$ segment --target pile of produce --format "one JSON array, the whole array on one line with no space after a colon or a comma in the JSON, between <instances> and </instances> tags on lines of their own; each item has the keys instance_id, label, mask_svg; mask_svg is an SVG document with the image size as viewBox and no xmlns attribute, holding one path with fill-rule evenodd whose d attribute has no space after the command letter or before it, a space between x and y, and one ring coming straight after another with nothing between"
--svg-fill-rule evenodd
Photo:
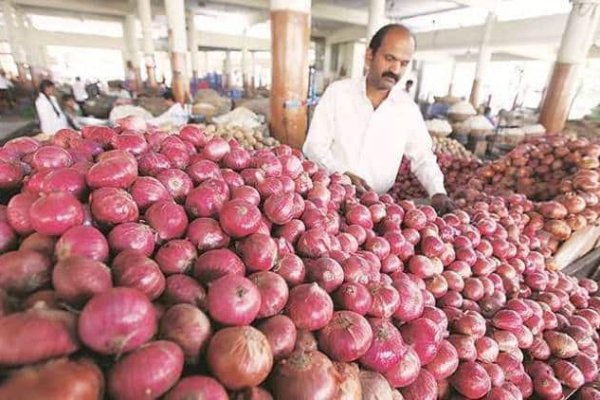
<instances>
[{"instance_id":1,"label":"pile of produce","mask_svg":"<svg viewBox=\"0 0 600 400\"><path fill-rule=\"evenodd\" d=\"M219 126L212 124L205 126L200 126L208 135L212 135L220 137L226 140L234 139L243 147L247 149L253 149L257 150L274 147L280 144L276 139L265 134L261 128L254 129L244 128L236 126Z\"/></svg>"},{"instance_id":2,"label":"pile of produce","mask_svg":"<svg viewBox=\"0 0 600 400\"><path fill-rule=\"evenodd\" d=\"M497 399L560 398L578 388L582 399L597 399L600 394L592 385L598 375L600 300L597 283L546 270L536 233L524 230L525 214L496 203L438 217L433 208L368 192L359 197L346 176L328 173L287 146L255 151L245 150L237 141L208 136L196 126L184 126L176 136L149 130L141 120L126 118L118 129L91 126L80 133L61 129L47 145L28 138L15 139L0 149L0 187L5 195L0 216L0 398L86 399L110 398L119 399L387 399L430 400L438 398Z\"/></svg>"},{"instance_id":3,"label":"pile of produce","mask_svg":"<svg viewBox=\"0 0 600 400\"><path fill-rule=\"evenodd\" d=\"M433 150L437 157L440 158L446 156L450 156L455 158L464 159L472 159L476 157L460 143L454 139L442 137L436 137L432 137L433 145Z\"/></svg>"}]
</instances>

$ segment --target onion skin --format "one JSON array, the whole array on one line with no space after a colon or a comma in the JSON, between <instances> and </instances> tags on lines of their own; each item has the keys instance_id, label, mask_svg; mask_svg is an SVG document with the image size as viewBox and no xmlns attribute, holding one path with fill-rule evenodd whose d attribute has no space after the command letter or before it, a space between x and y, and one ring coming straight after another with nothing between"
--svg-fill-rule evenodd
<instances>
[{"instance_id":1,"label":"onion skin","mask_svg":"<svg viewBox=\"0 0 600 400\"><path fill-rule=\"evenodd\" d=\"M303 284L295 287L290 291L289 298L286 308L286 313L292 320L297 329L312 331L321 329L327 325L333 316L333 303L331 299L325 291L315 283L311 284Z\"/></svg>"},{"instance_id":2,"label":"onion skin","mask_svg":"<svg viewBox=\"0 0 600 400\"><path fill-rule=\"evenodd\" d=\"M317 351L304 352L296 351L288 358L280 361L275 368L273 374L273 381L274 385L273 392L275 398L280 399L303 399L324 400L333 399L338 390L338 374L332 362L323 354Z\"/></svg>"},{"instance_id":3,"label":"onion skin","mask_svg":"<svg viewBox=\"0 0 600 400\"><path fill-rule=\"evenodd\" d=\"M63 400L96 400L101 399L104 391L104 378L100 369L92 362L88 360L73 361L66 359L57 359L41 365L27 367L17 371L3 382L0 386L0 399L26 399Z\"/></svg>"},{"instance_id":4,"label":"onion skin","mask_svg":"<svg viewBox=\"0 0 600 400\"><path fill-rule=\"evenodd\" d=\"M229 398L226 391L220 383L212 377L196 375L192 375L181 379L166 395L165 400L185 400L199 398L199 399L222 400L229 400Z\"/></svg>"},{"instance_id":5,"label":"onion skin","mask_svg":"<svg viewBox=\"0 0 600 400\"><path fill-rule=\"evenodd\" d=\"M145 295L136 289L126 288L113 288L113 289L95 296L88 302L81 312L78 322L78 330L79 336L83 343L95 351L102 354L120 354L133 350L149 340L156 333L157 323L155 309Z\"/></svg>"},{"instance_id":6,"label":"onion skin","mask_svg":"<svg viewBox=\"0 0 600 400\"><path fill-rule=\"evenodd\" d=\"M482 397L491 390L491 381L485 369L475 362L467 362L460 365L455 373L452 377L451 382L452 386L460 393L470 399L477 399Z\"/></svg>"},{"instance_id":7,"label":"onion skin","mask_svg":"<svg viewBox=\"0 0 600 400\"><path fill-rule=\"evenodd\" d=\"M108 392L115 398L127 400L158 398L167 392L177 381L181 375L184 363L184 356L182 351L175 343L168 341L153 341L128 354L118 361L108 374Z\"/></svg>"},{"instance_id":8,"label":"onion skin","mask_svg":"<svg viewBox=\"0 0 600 400\"><path fill-rule=\"evenodd\" d=\"M72 305L81 306L94 295L106 291L112 287L112 279L110 270L107 266L100 262L95 260L81 257L71 257L58 262L55 266L52 273L52 282L58 297Z\"/></svg>"},{"instance_id":9,"label":"onion skin","mask_svg":"<svg viewBox=\"0 0 600 400\"><path fill-rule=\"evenodd\" d=\"M359 372L360 384L362 387L362 399L367 400L388 399L392 398L392 390L389 384L381 374L376 372L365 370Z\"/></svg>"},{"instance_id":10,"label":"onion skin","mask_svg":"<svg viewBox=\"0 0 600 400\"><path fill-rule=\"evenodd\" d=\"M296 344L297 336L297 330L290 318L284 315L276 315L262 321L257 327L265 336L267 338L273 354L274 360L277 361L283 358L289 357L293 351Z\"/></svg>"},{"instance_id":11,"label":"onion skin","mask_svg":"<svg viewBox=\"0 0 600 400\"><path fill-rule=\"evenodd\" d=\"M74 256L80 256L104 262L108 259L109 253L109 248L107 240L98 229L90 226L75 226L65 232L56 243L55 250L56 257L59 261Z\"/></svg>"},{"instance_id":12,"label":"onion skin","mask_svg":"<svg viewBox=\"0 0 600 400\"><path fill-rule=\"evenodd\" d=\"M205 311L206 309L206 291L194 278L181 274L176 274L169 276L166 280L166 285L162 297L163 302L168 305L179 304L183 303L193 305Z\"/></svg>"},{"instance_id":13,"label":"onion skin","mask_svg":"<svg viewBox=\"0 0 600 400\"><path fill-rule=\"evenodd\" d=\"M50 282L51 277L50 273L52 266L49 259L44 255L33 250L20 250L5 253L0 256L0 289L5 289L8 293L23 294L30 293L39 289L46 285Z\"/></svg>"},{"instance_id":14,"label":"onion skin","mask_svg":"<svg viewBox=\"0 0 600 400\"><path fill-rule=\"evenodd\" d=\"M401 334L398 330L392 323L385 319L373 318L368 319L373 335L373 340L371 345L365 354L360 359L361 365L380 373L384 373L398 363L406 350Z\"/></svg>"},{"instance_id":15,"label":"onion skin","mask_svg":"<svg viewBox=\"0 0 600 400\"><path fill-rule=\"evenodd\" d=\"M384 374L389 383L395 388L402 388L411 385L417 378L421 369L421 363L418 355L412 347L407 347L406 351L401 356L399 362L386 371Z\"/></svg>"},{"instance_id":16,"label":"onion skin","mask_svg":"<svg viewBox=\"0 0 600 400\"><path fill-rule=\"evenodd\" d=\"M0 319L0 365L15 366L30 364L56 357L66 356L78 350L80 346L76 333L76 318L68 312L41 308L35 308L24 312L11 314Z\"/></svg>"},{"instance_id":17,"label":"onion skin","mask_svg":"<svg viewBox=\"0 0 600 400\"><path fill-rule=\"evenodd\" d=\"M338 311L333 314L331 321L319 333L319 345L321 349L326 354L335 361L348 362L356 360L366 353L372 344L373 334L371 327L366 319L360 315L351 311Z\"/></svg>"},{"instance_id":18,"label":"onion skin","mask_svg":"<svg viewBox=\"0 0 600 400\"><path fill-rule=\"evenodd\" d=\"M437 384L435 378L426 369L422 369L417 378L416 381L401 390L401 392L405 400L435 400L437 397Z\"/></svg>"},{"instance_id":19,"label":"onion skin","mask_svg":"<svg viewBox=\"0 0 600 400\"><path fill-rule=\"evenodd\" d=\"M207 362L214 376L227 388L231 390L237 390L257 386L265 380L273 367L273 358L267 338L258 330L250 326L242 326L240 327L230 327L219 330L210 341L207 354Z\"/></svg>"},{"instance_id":20,"label":"onion skin","mask_svg":"<svg viewBox=\"0 0 600 400\"><path fill-rule=\"evenodd\" d=\"M248 325L257 317L261 304L261 297L260 292L256 285L250 280L244 277L235 275L226 275L212 282L208 290L207 303L209 313L212 319L224 325Z\"/></svg>"},{"instance_id":21,"label":"onion skin","mask_svg":"<svg viewBox=\"0 0 600 400\"><path fill-rule=\"evenodd\" d=\"M162 339L169 340L179 345L185 357L186 363L192 365L197 365L200 357L209 340L212 333L210 321L204 313L197 308L189 304L177 304L167 310L160 320L159 335Z\"/></svg>"},{"instance_id":22,"label":"onion skin","mask_svg":"<svg viewBox=\"0 0 600 400\"><path fill-rule=\"evenodd\" d=\"M459 363L458 353L452 344L445 340L442 341L435 357L425 368L433 375L436 380L442 380L452 375L457 370Z\"/></svg>"}]
</instances>

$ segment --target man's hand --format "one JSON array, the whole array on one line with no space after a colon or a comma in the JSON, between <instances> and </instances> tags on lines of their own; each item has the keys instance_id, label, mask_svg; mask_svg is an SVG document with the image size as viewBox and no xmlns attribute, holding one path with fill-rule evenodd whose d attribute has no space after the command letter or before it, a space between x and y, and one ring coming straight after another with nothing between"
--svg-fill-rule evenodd
<instances>
[{"instance_id":1,"label":"man's hand","mask_svg":"<svg viewBox=\"0 0 600 400\"><path fill-rule=\"evenodd\" d=\"M434 195L431 199L431 206L437 211L440 216L445 214L457 208L454 203L447 195L440 193Z\"/></svg>"},{"instance_id":2,"label":"man's hand","mask_svg":"<svg viewBox=\"0 0 600 400\"><path fill-rule=\"evenodd\" d=\"M350 172L345 172L345 176L346 174L350 179L352 183L356 188L358 193L363 193L371 190L370 186L368 185L364 179Z\"/></svg>"}]
</instances>

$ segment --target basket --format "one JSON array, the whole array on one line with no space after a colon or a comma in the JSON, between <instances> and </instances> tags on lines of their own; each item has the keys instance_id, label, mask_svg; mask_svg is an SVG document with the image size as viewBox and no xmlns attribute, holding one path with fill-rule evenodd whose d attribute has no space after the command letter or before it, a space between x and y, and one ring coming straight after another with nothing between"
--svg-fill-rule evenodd
<instances>
[{"instance_id":1,"label":"basket","mask_svg":"<svg viewBox=\"0 0 600 400\"><path fill-rule=\"evenodd\" d=\"M472 116L471 114L461 113L456 113L450 112L449 114L448 112L448 117L454 121L459 122L463 122L467 120L468 118Z\"/></svg>"}]
</instances>

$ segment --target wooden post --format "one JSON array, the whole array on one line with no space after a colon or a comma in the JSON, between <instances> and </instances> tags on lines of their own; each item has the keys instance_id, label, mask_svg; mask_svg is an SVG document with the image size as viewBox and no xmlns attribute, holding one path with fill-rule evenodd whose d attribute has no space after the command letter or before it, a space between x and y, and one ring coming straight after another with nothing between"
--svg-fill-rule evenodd
<instances>
[{"instance_id":1,"label":"wooden post","mask_svg":"<svg viewBox=\"0 0 600 400\"><path fill-rule=\"evenodd\" d=\"M157 88L157 83L155 71L155 66L154 47L152 35L152 21L151 4L150 0L138 0L138 12L141 23L143 39L143 45L144 61L148 79L148 85L153 88Z\"/></svg>"},{"instance_id":2,"label":"wooden post","mask_svg":"<svg viewBox=\"0 0 600 400\"><path fill-rule=\"evenodd\" d=\"M540 116L540 122L548 132L558 132L562 131L567 120L570 108L576 89L580 70L586 58L593 41L600 15L600 0L572 0L573 4L562 39L557 59L549 85L545 94Z\"/></svg>"},{"instance_id":3,"label":"wooden post","mask_svg":"<svg viewBox=\"0 0 600 400\"><path fill-rule=\"evenodd\" d=\"M271 134L281 142L300 149L305 140L307 128L307 98L309 71L308 56L310 33L310 16L311 0L270 0L271 18L272 56L272 77L270 102L271 114Z\"/></svg>"},{"instance_id":4,"label":"wooden post","mask_svg":"<svg viewBox=\"0 0 600 400\"><path fill-rule=\"evenodd\" d=\"M185 22L185 7L184 0L165 0L165 7L168 24L170 54L172 73L172 80L171 85L176 102L186 103L188 87L185 77L185 71L187 46Z\"/></svg>"},{"instance_id":5,"label":"wooden post","mask_svg":"<svg viewBox=\"0 0 600 400\"><path fill-rule=\"evenodd\" d=\"M489 45L491 37L493 25L495 20L495 14L491 11L490 11L487 18L479 51L478 60L475 74L470 95L470 103L477 109L479 106L481 93L482 81L485 77L486 70L491 60L491 50Z\"/></svg>"}]
</instances>

